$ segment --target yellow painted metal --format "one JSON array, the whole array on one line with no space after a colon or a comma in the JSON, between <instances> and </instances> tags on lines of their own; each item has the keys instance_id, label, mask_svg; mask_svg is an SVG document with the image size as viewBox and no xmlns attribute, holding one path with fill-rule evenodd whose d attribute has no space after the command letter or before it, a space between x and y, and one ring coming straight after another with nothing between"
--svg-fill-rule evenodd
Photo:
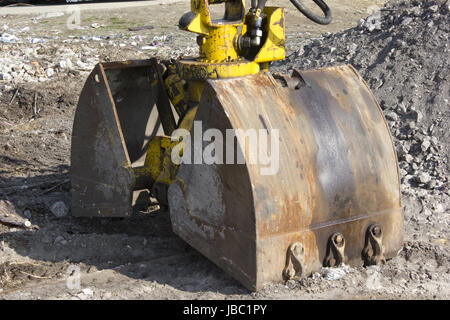
<instances>
[{"instance_id":1,"label":"yellow painted metal","mask_svg":"<svg viewBox=\"0 0 450 320\"><path fill-rule=\"evenodd\" d=\"M181 129L184 129L189 131L192 127L195 117L198 107L198 105L196 105L188 110L185 114L182 120L179 125L180 130Z\"/></svg>"},{"instance_id":2,"label":"yellow painted metal","mask_svg":"<svg viewBox=\"0 0 450 320\"><path fill-rule=\"evenodd\" d=\"M234 43L236 38L238 34L238 30L237 26L233 25L223 25L211 27L209 32L207 36L201 36L203 40L200 47L200 58L206 62L211 61L232 61L238 58L238 53L235 47Z\"/></svg>"},{"instance_id":3,"label":"yellow painted metal","mask_svg":"<svg viewBox=\"0 0 450 320\"><path fill-rule=\"evenodd\" d=\"M190 101L195 102L196 105L200 100L201 96L203 92L204 85L204 81L200 80L192 80L188 82L187 91Z\"/></svg>"},{"instance_id":4,"label":"yellow painted metal","mask_svg":"<svg viewBox=\"0 0 450 320\"><path fill-rule=\"evenodd\" d=\"M147 177L151 177L152 184L156 182L160 182L170 184L175 174L178 167L170 161L170 157L173 147L177 145L179 141L172 141L171 137L163 136L155 136L149 143L144 165L133 169L133 175L136 181L137 180ZM149 188L152 186L145 186Z\"/></svg>"},{"instance_id":5,"label":"yellow painted metal","mask_svg":"<svg viewBox=\"0 0 450 320\"><path fill-rule=\"evenodd\" d=\"M134 168L132 172L135 180L147 177L151 177L152 184L159 183L171 184L176 174L178 168L178 164L174 164L171 159L172 151L175 146L178 145L179 141L167 136L155 136L149 143L145 160L144 165L140 167ZM198 106L194 106L187 110L184 114L178 126L179 129L184 129L189 131L192 126ZM180 152L180 157L182 156L183 148L179 148ZM146 186L149 188L152 186Z\"/></svg>"},{"instance_id":6,"label":"yellow painted metal","mask_svg":"<svg viewBox=\"0 0 450 320\"><path fill-rule=\"evenodd\" d=\"M268 26L266 29L267 36L266 40L258 53L255 58L254 61L259 63L268 62L285 59L285 21L284 12L283 8L273 7L265 7L264 12L267 16L268 22Z\"/></svg>"},{"instance_id":7,"label":"yellow painted metal","mask_svg":"<svg viewBox=\"0 0 450 320\"><path fill-rule=\"evenodd\" d=\"M226 1L225 6L225 14L226 18L219 21L212 20L209 8L209 4L213 4L220 1L202 0L191 0L191 13L196 15L188 25L184 27L184 30L199 34L198 42L200 54L198 58L192 59L181 59L178 63L180 75L187 80L204 80L212 78L224 78L237 77L251 74L255 74L259 72L259 67L256 63L242 59L239 55L238 49L236 43L238 36L247 29L244 26L244 21L245 5L243 0Z\"/></svg>"},{"instance_id":8,"label":"yellow painted metal","mask_svg":"<svg viewBox=\"0 0 450 320\"><path fill-rule=\"evenodd\" d=\"M133 169L133 175L136 181L142 177L151 177L153 182L156 180L161 170L161 165L162 161L161 160L163 152L161 145L162 140L168 139L165 137L159 136L155 136L149 143L149 144L144 165Z\"/></svg>"},{"instance_id":9,"label":"yellow painted metal","mask_svg":"<svg viewBox=\"0 0 450 320\"><path fill-rule=\"evenodd\" d=\"M211 28L222 27L221 21L214 21L211 16L209 8L210 4L222 3L225 2L227 21L228 21L227 25L237 27L243 24L243 20L245 12L245 4L243 0L222 0L218 1L210 0L191 0L191 12L195 14L195 18L191 20L192 22L185 30L200 34L209 35Z\"/></svg>"},{"instance_id":10,"label":"yellow painted metal","mask_svg":"<svg viewBox=\"0 0 450 320\"><path fill-rule=\"evenodd\" d=\"M265 32L266 36L263 44L257 53L254 59L245 59L239 51L237 43L238 37L245 35L247 29L242 12L246 9L243 0L237 1L226 1L226 19L218 21L212 21L208 5L215 2L210 0L191 0L191 13L196 15L183 29L199 34L200 56L193 59L180 59L177 63L177 69L181 77L186 80L201 80L239 77L256 74L262 70L267 70L267 63L261 68L260 64L285 59L285 26L284 9L276 7L266 7L263 12L266 16L267 22L265 26ZM256 17L260 14L258 10Z\"/></svg>"},{"instance_id":11,"label":"yellow painted metal","mask_svg":"<svg viewBox=\"0 0 450 320\"><path fill-rule=\"evenodd\" d=\"M185 30L187 31L194 32L194 33L208 35L209 31L208 25L204 23L201 13L198 13Z\"/></svg>"},{"instance_id":12,"label":"yellow painted metal","mask_svg":"<svg viewBox=\"0 0 450 320\"><path fill-rule=\"evenodd\" d=\"M188 108L187 104L189 95L185 93L185 88L187 85L186 79L185 81L176 70L176 65L171 65L173 66L169 66L169 70L167 71L168 75L165 79L164 82L165 87L170 100L179 116L181 116Z\"/></svg>"},{"instance_id":13,"label":"yellow painted metal","mask_svg":"<svg viewBox=\"0 0 450 320\"><path fill-rule=\"evenodd\" d=\"M167 138L162 141L161 146L163 150L160 166L160 171L158 176L156 179L155 183L162 183L168 185L172 183L175 178L179 165L172 162L172 158L171 156L173 148L180 142L176 141L171 141L171 138ZM180 156L182 156L182 150L180 150Z\"/></svg>"},{"instance_id":14,"label":"yellow painted metal","mask_svg":"<svg viewBox=\"0 0 450 320\"><path fill-rule=\"evenodd\" d=\"M183 59L178 62L178 70L182 78L189 81L192 80L201 80L205 81L209 79L219 79L241 77L243 76L257 74L260 70L260 65L253 61L249 61L241 57L240 59L228 62L206 62L193 59Z\"/></svg>"}]
</instances>

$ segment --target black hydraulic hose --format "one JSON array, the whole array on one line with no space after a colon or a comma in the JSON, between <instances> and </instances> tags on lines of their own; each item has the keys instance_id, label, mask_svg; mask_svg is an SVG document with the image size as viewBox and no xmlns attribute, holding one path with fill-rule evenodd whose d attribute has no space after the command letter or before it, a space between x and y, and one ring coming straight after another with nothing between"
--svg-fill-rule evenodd
<instances>
[{"instance_id":1,"label":"black hydraulic hose","mask_svg":"<svg viewBox=\"0 0 450 320\"><path fill-rule=\"evenodd\" d=\"M326 25L332 22L332 14L330 9L326 3L322 0L313 0L320 8L323 12L324 13L324 17L319 16L315 14L309 9L299 0L290 0L293 5L303 14L308 18L313 21L319 24Z\"/></svg>"},{"instance_id":2,"label":"black hydraulic hose","mask_svg":"<svg viewBox=\"0 0 450 320\"><path fill-rule=\"evenodd\" d=\"M267 0L258 0L258 3L257 8L261 10L261 12L264 8L266 4Z\"/></svg>"},{"instance_id":3,"label":"black hydraulic hose","mask_svg":"<svg viewBox=\"0 0 450 320\"><path fill-rule=\"evenodd\" d=\"M262 11L264 8L267 1L268 0L251 0L251 7L252 9L256 9L258 8Z\"/></svg>"}]
</instances>

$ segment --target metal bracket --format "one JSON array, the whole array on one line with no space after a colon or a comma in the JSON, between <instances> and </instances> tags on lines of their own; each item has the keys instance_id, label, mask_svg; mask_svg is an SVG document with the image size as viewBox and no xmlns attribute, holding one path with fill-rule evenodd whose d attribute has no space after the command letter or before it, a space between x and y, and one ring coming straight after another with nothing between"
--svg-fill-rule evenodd
<instances>
[{"instance_id":1,"label":"metal bracket","mask_svg":"<svg viewBox=\"0 0 450 320\"><path fill-rule=\"evenodd\" d=\"M327 254L323 264L327 267L336 267L346 262L347 258L345 256L345 238L341 233L337 232L332 234L328 241Z\"/></svg>"},{"instance_id":2,"label":"metal bracket","mask_svg":"<svg viewBox=\"0 0 450 320\"><path fill-rule=\"evenodd\" d=\"M155 197L158 200L161 211L167 211L168 209L168 185L164 183L158 182L156 182L153 186L151 192Z\"/></svg>"},{"instance_id":3,"label":"metal bracket","mask_svg":"<svg viewBox=\"0 0 450 320\"><path fill-rule=\"evenodd\" d=\"M382 244L382 236L383 236L381 228L378 224L373 224L368 227L366 234L365 246L362 254L366 265L374 265L385 264L386 260L384 256L384 248Z\"/></svg>"},{"instance_id":4,"label":"metal bracket","mask_svg":"<svg viewBox=\"0 0 450 320\"><path fill-rule=\"evenodd\" d=\"M300 278L304 271L305 257L305 250L302 244L298 242L295 242L290 245L287 252L286 262L286 266L283 272L285 279L289 280L296 279Z\"/></svg>"},{"instance_id":5,"label":"metal bracket","mask_svg":"<svg viewBox=\"0 0 450 320\"><path fill-rule=\"evenodd\" d=\"M298 70L294 69L291 75L275 73L273 75L274 78L280 81L282 87L287 87L292 90L297 90L301 88L303 86L307 85L305 81Z\"/></svg>"}]
</instances>

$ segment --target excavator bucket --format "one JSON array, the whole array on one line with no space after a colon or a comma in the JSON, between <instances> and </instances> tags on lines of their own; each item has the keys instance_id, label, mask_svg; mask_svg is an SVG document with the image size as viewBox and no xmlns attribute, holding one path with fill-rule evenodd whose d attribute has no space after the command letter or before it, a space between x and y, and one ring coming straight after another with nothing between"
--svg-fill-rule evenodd
<instances>
[{"instance_id":1,"label":"excavator bucket","mask_svg":"<svg viewBox=\"0 0 450 320\"><path fill-rule=\"evenodd\" d=\"M156 104L161 93L154 81L156 72L152 61L148 60L98 64L89 76L82 91L75 115L72 137L71 160L71 188L72 204L71 208L73 216L108 217L126 217L132 214L133 192L136 188L136 180L133 174L133 168L138 167L143 164L148 148L148 144L152 137L162 132Z\"/></svg>"},{"instance_id":2,"label":"excavator bucket","mask_svg":"<svg viewBox=\"0 0 450 320\"><path fill-rule=\"evenodd\" d=\"M375 98L364 81L350 65L317 70L295 71L290 75L272 75L267 72L236 78L206 80L190 134L184 137L185 145L181 164L173 169L175 173L166 195L173 229L175 233L251 290L257 290L267 283L308 276L323 266L370 264L379 264L396 255L402 245L403 216L396 154L386 121ZM77 216L102 217L124 217L132 215L134 190L154 184L156 176L135 174L157 150L148 145L165 138L160 113L161 105L167 105L167 93L161 88L154 60L99 64L91 73L83 89L75 116L72 139L71 174L72 215Z\"/></svg>"},{"instance_id":3,"label":"excavator bucket","mask_svg":"<svg viewBox=\"0 0 450 320\"><path fill-rule=\"evenodd\" d=\"M391 136L379 105L367 85L350 65L307 71L296 71L290 76L274 77L268 73L232 79L207 80L188 143L195 146L187 149L175 180L169 187L168 195L170 214L174 232L251 290L257 290L267 283L307 276L324 266L336 266L343 262L351 265L381 263L397 254L402 245L402 227L403 221L397 160ZM252 149L252 135L258 133L258 149L262 141L269 141L264 151ZM200 161L202 149L204 158L211 153L214 161ZM238 162L239 153L245 161ZM212 135L216 144L211 148ZM267 154L261 160L256 155Z\"/></svg>"}]
</instances>

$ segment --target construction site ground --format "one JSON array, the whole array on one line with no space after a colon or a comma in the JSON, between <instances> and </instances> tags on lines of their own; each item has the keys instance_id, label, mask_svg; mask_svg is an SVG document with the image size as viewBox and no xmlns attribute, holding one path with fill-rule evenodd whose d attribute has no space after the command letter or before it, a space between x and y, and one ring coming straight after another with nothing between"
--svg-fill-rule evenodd
<instances>
[{"instance_id":1,"label":"construction site ground","mask_svg":"<svg viewBox=\"0 0 450 320\"><path fill-rule=\"evenodd\" d=\"M448 149L448 74L426 75L425 79L441 79L435 111L427 112L419 100L407 101L404 114L414 113L408 121L416 121L417 131L423 124L430 143L422 154L423 162L408 162L416 141L404 153L399 152L400 168L407 172L402 178L403 203L405 212L404 245L398 256L381 266L363 267L344 267L334 271L325 269L304 280L267 285L260 292L252 293L175 235L171 229L169 214L153 203L149 210L138 211L130 218L75 218L70 216L70 151L72 124L79 95L90 70L100 61L116 61L154 57L175 58L181 55L195 55L198 51L194 35L178 30L177 25L180 16L189 10L189 1L157 1L153 4L148 2L119 8L117 2L99 4L95 7L80 5L51 6L51 10L0 8L0 201L0 210L11 211L30 222L28 227L0 224L0 299L345 299L450 299L449 226L449 203L447 155ZM334 13L334 22L327 26L317 25L303 17L287 0L269 0L268 4L286 7L287 62L273 65L277 71L289 71L303 59L311 60L309 66L320 67L314 61L324 55L321 65L346 63L346 51L341 60L332 57L340 42L345 43L345 37L333 38L335 34L342 35L350 29L361 30L361 37L389 38L389 30L365 31L361 21L383 6L386 1L368 0L327 0ZM426 12L437 13L432 6L437 4L440 17L448 20L448 3L441 1L407 1L408 8L418 7L425 17ZM388 118L398 118L389 122L393 136L403 123L400 112L395 111L401 103L384 99L382 106ZM394 15L403 13L401 1L394 1L392 9L381 11L383 15ZM366 79L379 100L385 95L377 81ZM355 46L353 52L364 52L368 60L377 52L368 52L367 48ZM429 93L420 91L423 85L430 91L437 90L430 84L419 82L416 87L423 96ZM361 64L357 69L366 77L374 67ZM442 59L448 63L448 49L445 44ZM330 50L330 39L337 39L334 50ZM404 73L398 83L414 75ZM448 35L438 41L448 43ZM426 164L435 158L436 166ZM395 138L397 148L404 145ZM421 43L416 43L416 50L421 50Z\"/></svg>"}]
</instances>

